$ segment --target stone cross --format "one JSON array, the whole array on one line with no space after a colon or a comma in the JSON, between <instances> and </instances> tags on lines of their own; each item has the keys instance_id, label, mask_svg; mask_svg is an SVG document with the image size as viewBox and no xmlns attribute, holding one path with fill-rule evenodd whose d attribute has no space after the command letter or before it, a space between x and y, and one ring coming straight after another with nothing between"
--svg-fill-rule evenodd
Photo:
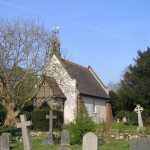
<instances>
[{"instance_id":1,"label":"stone cross","mask_svg":"<svg viewBox=\"0 0 150 150\"><path fill-rule=\"evenodd\" d=\"M22 136L23 140L24 150L32 150L32 148L30 136L29 131L27 127L32 125L31 121L27 121L26 118L26 116L24 115L20 115L20 117L21 123L19 123L17 124L17 128L21 128L22 130Z\"/></svg>"},{"instance_id":2,"label":"stone cross","mask_svg":"<svg viewBox=\"0 0 150 150\"><path fill-rule=\"evenodd\" d=\"M138 115L138 122L139 128L143 128L143 122L141 114L142 111L144 110L143 107L142 107L138 104L134 110Z\"/></svg>"},{"instance_id":3,"label":"stone cross","mask_svg":"<svg viewBox=\"0 0 150 150\"><path fill-rule=\"evenodd\" d=\"M94 133L90 132L88 133L85 135L84 134L83 141L82 150L98 150L98 139L96 135Z\"/></svg>"},{"instance_id":4,"label":"stone cross","mask_svg":"<svg viewBox=\"0 0 150 150\"><path fill-rule=\"evenodd\" d=\"M10 150L10 145L9 141L10 135L9 133L3 133L0 137L0 150Z\"/></svg>"},{"instance_id":5,"label":"stone cross","mask_svg":"<svg viewBox=\"0 0 150 150\"><path fill-rule=\"evenodd\" d=\"M49 127L48 140L48 144L52 145L53 143L53 119L56 119L56 116L53 116L53 112L50 108L49 115L46 115L46 119L49 119Z\"/></svg>"}]
</instances>

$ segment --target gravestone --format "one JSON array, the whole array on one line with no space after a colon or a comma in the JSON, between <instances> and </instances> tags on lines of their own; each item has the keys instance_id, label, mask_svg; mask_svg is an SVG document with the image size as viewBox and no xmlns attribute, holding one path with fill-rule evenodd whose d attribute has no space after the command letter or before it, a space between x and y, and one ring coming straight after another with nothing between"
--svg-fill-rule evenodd
<instances>
[{"instance_id":1,"label":"gravestone","mask_svg":"<svg viewBox=\"0 0 150 150\"><path fill-rule=\"evenodd\" d=\"M120 123L120 119L118 117L116 121L118 123Z\"/></svg>"},{"instance_id":2,"label":"gravestone","mask_svg":"<svg viewBox=\"0 0 150 150\"><path fill-rule=\"evenodd\" d=\"M82 150L98 150L98 139L96 135L94 133L90 132L85 135L83 137Z\"/></svg>"},{"instance_id":3,"label":"gravestone","mask_svg":"<svg viewBox=\"0 0 150 150\"><path fill-rule=\"evenodd\" d=\"M139 128L143 128L143 124L142 115L141 114L144 109L142 108L144 107L142 107L138 104L134 110L138 115L138 122Z\"/></svg>"},{"instance_id":4,"label":"gravestone","mask_svg":"<svg viewBox=\"0 0 150 150\"><path fill-rule=\"evenodd\" d=\"M122 121L124 124L127 123L127 117L125 115L122 119Z\"/></svg>"},{"instance_id":5,"label":"gravestone","mask_svg":"<svg viewBox=\"0 0 150 150\"><path fill-rule=\"evenodd\" d=\"M19 123L17 124L17 128L21 128L22 132L22 136L23 142L24 150L32 150L31 138L29 132L28 128L27 127L32 125L33 124L29 121L27 121L25 115L20 115L20 117L21 123Z\"/></svg>"},{"instance_id":6,"label":"gravestone","mask_svg":"<svg viewBox=\"0 0 150 150\"><path fill-rule=\"evenodd\" d=\"M71 150L70 146L69 148L70 142L70 135L68 130L63 130L61 133L61 145L58 150Z\"/></svg>"},{"instance_id":7,"label":"gravestone","mask_svg":"<svg viewBox=\"0 0 150 150\"><path fill-rule=\"evenodd\" d=\"M61 133L61 145L70 145L70 135L68 130L63 130Z\"/></svg>"},{"instance_id":8,"label":"gravestone","mask_svg":"<svg viewBox=\"0 0 150 150\"><path fill-rule=\"evenodd\" d=\"M10 145L9 141L10 135L9 133L3 133L0 137L0 150L10 150Z\"/></svg>"},{"instance_id":9,"label":"gravestone","mask_svg":"<svg viewBox=\"0 0 150 150\"><path fill-rule=\"evenodd\" d=\"M51 109L49 112L49 115L46 115L46 119L49 119L49 127L48 138L46 142L48 144L53 145L54 144L53 139L53 119L56 119L56 116L53 116L53 112Z\"/></svg>"},{"instance_id":10,"label":"gravestone","mask_svg":"<svg viewBox=\"0 0 150 150\"><path fill-rule=\"evenodd\" d=\"M150 137L141 137L139 138L130 140L129 142L130 150L150 150Z\"/></svg>"}]
</instances>

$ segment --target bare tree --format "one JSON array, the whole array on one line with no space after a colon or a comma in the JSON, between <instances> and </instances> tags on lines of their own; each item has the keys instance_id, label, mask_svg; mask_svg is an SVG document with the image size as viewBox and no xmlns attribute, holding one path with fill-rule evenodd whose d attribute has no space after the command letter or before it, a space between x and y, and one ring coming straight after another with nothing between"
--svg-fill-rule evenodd
<instances>
[{"instance_id":1,"label":"bare tree","mask_svg":"<svg viewBox=\"0 0 150 150\"><path fill-rule=\"evenodd\" d=\"M36 90L42 81L42 79L36 75L41 74L50 52L50 32L46 30L43 26L28 20L24 21L25 20L18 20L16 21L0 21L0 101L7 111L7 114L5 122L5 126L13 126L16 121L16 117L27 102L31 100L34 96Z\"/></svg>"}]
</instances>

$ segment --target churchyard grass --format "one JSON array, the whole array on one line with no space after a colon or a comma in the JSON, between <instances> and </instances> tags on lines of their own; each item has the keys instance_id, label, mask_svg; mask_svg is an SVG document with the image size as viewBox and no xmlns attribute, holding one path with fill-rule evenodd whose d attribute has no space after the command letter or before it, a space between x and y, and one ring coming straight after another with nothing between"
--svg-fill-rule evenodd
<instances>
[{"instance_id":1,"label":"churchyard grass","mask_svg":"<svg viewBox=\"0 0 150 150\"><path fill-rule=\"evenodd\" d=\"M137 126L131 125L126 125L122 123L113 123L112 127L112 131L116 131L116 130L121 133L127 132L128 130L128 133L136 134L137 132Z\"/></svg>"},{"instance_id":2,"label":"churchyard grass","mask_svg":"<svg viewBox=\"0 0 150 150\"><path fill-rule=\"evenodd\" d=\"M58 149L58 145L51 146L49 145L43 144L43 142L45 138L45 136L41 136L43 137L35 137L33 138L32 136L32 144L33 150L57 150ZM16 143L11 146L13 146L12 150L23 150L23 145L19 142ZM71 150L81 150L81 146L75 145L70 147L73 149Z\"/></svg>"},{"instance_id":3,"label":"churchyard grass","mask_svg":"<svg viewBox=\"0 0 150 150\"><path fill-rule=\"evenodd\" d=\"M125 133L132 134L133 135L142 133L144 135L149 135L150 133L150 126L147 126L142 129L144 130L138 130L137 131L138 127L134 125L128 125L121 123L113 123L112 126L112 133L117 132L121 133Z\"/></svg>"},{"instance_id":4,"label":"churchyard grass","mask_svg":"<svg viewBox=\"0 0 150 150\"><path fill-rule=\"evenodd\" d=\"M102 145L101 144L101 149L99 150L114 150L115 147L115 150L129 150L128 146L128 142L124 140L110 140L109 142ZM58 149L58 145L52 146L42 144L43 138L33 138L33 144L32 142L33 150L56 150ZM21 145L18 141L18 143L14 144L14 146L12 150L23 150L23 148L22 143ZM72 150L81 150L81 146L77 145L73 145L75 146L71 146Z\"/></svg>"},{"instance_id":5,"label":"churchyard grass","mask_svg":"<svg viewBox=\"0 0 150 150\"><path fill-rule=\"evenodd\" d=\"M129 145L127 141L123 140L113 140L109 141L109 143L107 143L101 146L101 150L129 150Z\"/></svg>"}]
</instances>

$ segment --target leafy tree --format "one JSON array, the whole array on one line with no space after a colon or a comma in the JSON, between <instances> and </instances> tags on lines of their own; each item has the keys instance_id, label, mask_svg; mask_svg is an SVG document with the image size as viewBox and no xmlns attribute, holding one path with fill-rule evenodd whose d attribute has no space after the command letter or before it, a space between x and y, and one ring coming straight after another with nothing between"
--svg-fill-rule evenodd
<instances>
[{"instance_id":1,"label":"leafy tree","mask_svg":"<svg viewBox=\"0 0 150 150\"><path fill-rule=\"evenodd\" d=\"M5 121L5 126L12 126L15 124L17 115L19 114L21 110L27 102L31 101L34 96L37 87L42 83L42 79L37 76L42 73L44 66L49 55L50 47L50 32L45 29L37 23L33 23L32 21L16 20L18 21L1 21L0 24L0 100L1 104L5 107L7 113Z\"/></svg>"},{"instance_id":2,"label":"leafy tree","mask_svg":"<svg viewBox=\"0 0 150 150\"><path fill-rule=\"evenodd\" d=\"M133 111L134 108L136 104L141 104L145 109L149 109L150 107L150 48L147 48L147 50L143 52L142 51L138 51L138 55L136 59L134 64L129 66L127 71L125 73L122 81L121 82L121 86L117 92L118 93L118 97L121 101L122 109L124 110Z\"/></svg>"},{"instance_id":3,"label":"leafy tree","mask_svg":"<svg viewBox=\"0 0 150 150\"><path fill-rule=\"evenodd\" d=\"M118 95L115 91L111 90L109 93L109 94L111 101L110 101L112 106L112 110L114 117L117 113L117 112L121 111L123 109L122 102Z\"/></svg>"}]
</instances>

